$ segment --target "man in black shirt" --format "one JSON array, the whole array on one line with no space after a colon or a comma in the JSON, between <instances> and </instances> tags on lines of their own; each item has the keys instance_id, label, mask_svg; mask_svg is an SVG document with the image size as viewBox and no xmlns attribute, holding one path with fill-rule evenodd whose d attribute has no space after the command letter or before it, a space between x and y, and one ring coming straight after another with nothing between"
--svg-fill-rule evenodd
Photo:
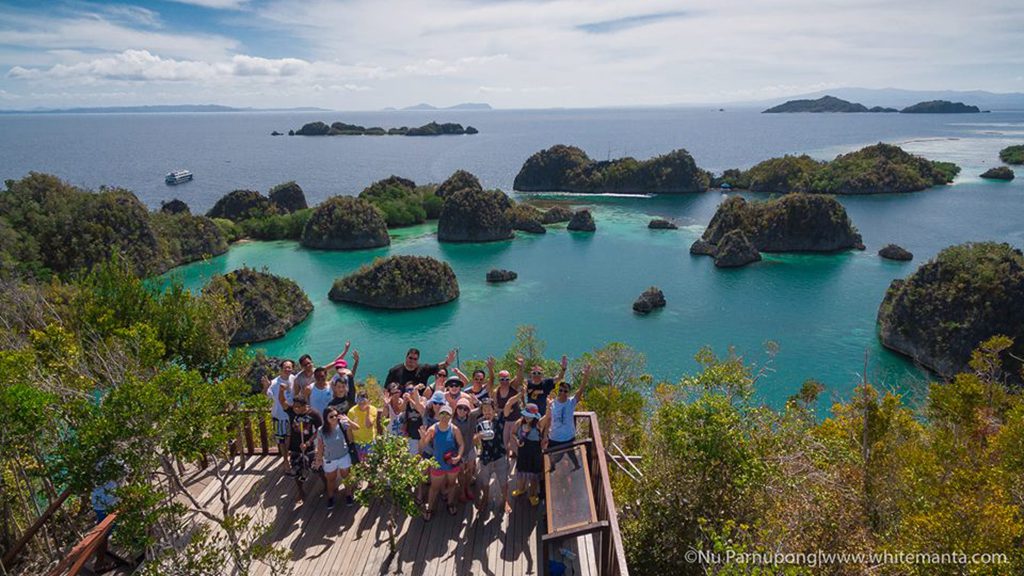
<instances>
[{"instance_id":1,"label":"man in black shirt","mask_svg":"<svg viewBox=\"0 0 1024 576\"><path fill-rule=\"evenodd\" d=\"M296 501L300 501L305 498L304 483L308 476L315 454L315 440L317 431L322 427L323 421L320 415L314 410L310 409L305 398L296 396L291 407L286 410L289 417L289 434L288 441L292 471L295 477L298 490Z\"/></svg>"},{"instance_id":2,"label":"man in black shirt","mask_svg":"<svg viewBox=\"0 0 1024 576\"><path fill-rule=\"evenodd\" d=\"M535 365L532 367L526 384L527 398L526 402L536 404L541 416L545 414L547 406L547 397L554 390L556 381L562 381L566 371L568 361L567 356L563 355L561 359L559 373L557 378L544 378L543 367L539 365ZM520 357L516 361L521 375L523 367L524 358Z\"/></svg>"},{"instance_id":3,"label":"man in black shirt","mask_svg":"<svg viewBox=\"0 0 1024 576\"><path fill-rule=\"evenodd\" d=\"M382 383L383 388L393 382L398 383L403 390L406 383L427 383L430 377L436 374L440 368L446 368L455 360L455 349L451 350L444 361L437 364L419 364L420 350L411 347L407 352L404 363L397 364L389 370L387 377Z\"/></svg>"}]
</instances>

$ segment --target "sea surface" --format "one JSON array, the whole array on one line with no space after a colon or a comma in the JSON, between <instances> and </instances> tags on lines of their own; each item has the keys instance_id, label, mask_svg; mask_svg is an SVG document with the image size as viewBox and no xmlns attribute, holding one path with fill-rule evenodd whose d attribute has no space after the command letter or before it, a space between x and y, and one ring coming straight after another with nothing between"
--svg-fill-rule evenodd
<instances>
[{"instance_id":1,"label":"sea surface","mask_svg":"<svg viewBox=\"0 0 1024 576\"><path fill-rule=\"evenodd\" d=\"M576 356L616 340L645 353L649 370L656 378L673 381L698 368L692 356L704 345L723 355L730 348L766 370L758 382L758 395L777 407L809 377L826 384L826 401L846 398L862 378L915 397L930 377L904 358L880 347L876 334L876 311L891 280L905 277L946 246L966 241L997 240L1024 248L1024 169L1013 183L982 181L977 174L998 163L998 149L1024 140L1024 112L959 115L842 114L759 114L757 110L708 108L505 111L26 115L0 115L0 178L21 178L31 171L50 172L83 187L117 186L129 189L154 210L164 201L179 197L200 213L230 190L245 188L266 192L272 185L295 179L313 204L335 194L355 195L373 181L395 174L423 183L440 182L460 167L476 174L485 186L509 191L517 171L530 154L557 143L578 145L598 160L630 155L641 159L685 147L705 169L745 168L771 156L806 153L824 160L881 140L932 159L956 162L964 169L954 184L911 194L840 198L863 237L868 250L828 255L765 255L765 261L737 270L717 270L709 259L687 253L725 196L717 192L671 197L530 196L533 202L565 202L593 208L599 231L589 236L554 227L544 236L519 235L514 241L471 245L439 244L433 223L395 231L389 248L348 253L309 251L292 242L251 242L238 244L225 255L172 271L171 275L198 290L212 276L246 265L296 279L316 306L310 318L279 340L258 344L270 354L297 356L306 351L325 363L350 339L363 358L360 373L380 376L412 346L422 348L424 361L439 361L449 348L458 347L460 361L502 354L513 341L516 325L534 324L550 356ZM461 297L449 305L415 311L388 312L329 302L326 295L333 280L385 254L429 255L450 262L460 281ZM479 135L438 137L271 137L316 119L387 127L419 125L433 120L475 125ZM644 318L632 313L631 302L651 284L663 289L669 306ZM912 263L897 263L878 258L877 249L892 241L915 253ZM195 172L195 181L174 188L163 184L163 174L179 167ZM518 281L488 286L483 276L492 267L518 271ZM645 226L653 216L673 218L682 226L678 231L650 231ZM767 340L780 347L773 359L764 352Z\"/></svg>"}]
</instances>

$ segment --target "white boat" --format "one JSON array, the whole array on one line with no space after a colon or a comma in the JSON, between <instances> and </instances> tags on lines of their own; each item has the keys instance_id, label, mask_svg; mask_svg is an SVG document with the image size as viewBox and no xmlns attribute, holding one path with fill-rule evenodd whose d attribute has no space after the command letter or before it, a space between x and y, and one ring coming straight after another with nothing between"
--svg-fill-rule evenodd
<instances>
[{"instance_id":1,"label":"white boat","mask_svg":"<svg viewBox=\"0 0 1024 576\"><path fill-rule=\"evenodd\" d=\"M169 185L174 185L193 180L193 174L188 170L181 169L183 170L178 170L168 173L165 178L165 183Z\"/></svg>"}]
</instances>

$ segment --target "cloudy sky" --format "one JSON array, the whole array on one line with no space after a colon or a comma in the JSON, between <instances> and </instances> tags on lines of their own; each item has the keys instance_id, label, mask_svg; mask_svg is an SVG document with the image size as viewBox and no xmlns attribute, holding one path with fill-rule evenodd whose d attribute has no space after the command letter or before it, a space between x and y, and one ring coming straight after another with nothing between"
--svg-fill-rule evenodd
<instances>
[{"instance_id":1,"label":"cloudy sky","mask_svg":"<svg viewBox=\"0 0 1024 576\"><path fill-rule=\"evenodd\" d=\"M486 102L501 108L623 106L756 100L844 86L1024 92L1024 3L1019 0L687 0L193 0L124 2L21 0L0 2L0 108L203 103L264 107L317 106L354 111L427 102L442 106L463 102Z\"/></svg>"}]
</instances>

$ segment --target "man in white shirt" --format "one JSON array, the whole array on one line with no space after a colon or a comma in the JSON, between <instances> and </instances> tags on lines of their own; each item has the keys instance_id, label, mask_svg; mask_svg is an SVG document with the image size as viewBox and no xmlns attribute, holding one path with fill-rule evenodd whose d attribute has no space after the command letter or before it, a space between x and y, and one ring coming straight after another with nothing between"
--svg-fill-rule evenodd
<instances>
[{"instance_id":1,"label":"man in white shirt","mask_svg":"<svg viewBox=\"0 0 1024 576\"><path fill-rule=\"evenodd\" d=\"M264 378L263 383L264 391L271 401L271 413L275 435L285 470L290 474L291 469L288 457L288 451L285 445L289 430L289 417L287 411L291 406L294 398L293 388L295 377L293 373L293 361L285 359L280 363L280 374L271 381Z\"/></svg>"}]
</instances>

